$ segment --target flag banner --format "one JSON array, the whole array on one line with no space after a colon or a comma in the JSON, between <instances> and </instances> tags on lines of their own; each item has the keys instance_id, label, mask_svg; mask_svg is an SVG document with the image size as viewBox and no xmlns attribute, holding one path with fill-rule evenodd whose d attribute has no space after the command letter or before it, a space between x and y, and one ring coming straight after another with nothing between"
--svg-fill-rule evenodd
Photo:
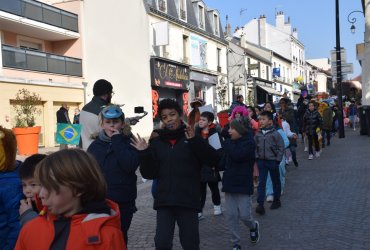
<instances>
[{"instance_id":1,"label":"flag banner","mask_svg":"<svg viewBox=\"0 0 370 250\"><path fill-rule=\"evenodd\" d=\"M58 123L57 126L56 139L56 143L60 144L79 145L80 139L81 129L81 125L79 124L72 124Z\"/></svg>"}]
</instances>

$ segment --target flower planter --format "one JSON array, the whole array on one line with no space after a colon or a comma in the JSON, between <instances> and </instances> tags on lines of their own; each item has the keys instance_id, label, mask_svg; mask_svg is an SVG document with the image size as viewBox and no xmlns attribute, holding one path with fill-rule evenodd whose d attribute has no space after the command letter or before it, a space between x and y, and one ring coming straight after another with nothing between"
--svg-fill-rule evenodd
<instances>
[{"instance_id":1,"label":"flower planter","mask_svg":"<svg viewBox=\"0 0 370 250\"><path fill-rule=\"evenodd\" d=\"M19 128L14 128L12 129L14 134L15 134L17 143L18 150L18 154L21 155L32 155L38 153L38 147L39 135L41 130L41 126L37 126L33 127Z\"/></svg>"},{"instance_id":2,"label":"flower planter","mask_svg":"<svg viewBox=\"0 0 370 250\"><path fill-rule=\"evenodd\" d=\"M221 112L217 114L220 126L221 126L223 129L225 125L228 124L229 120L228 119L229 117L227 112Z\"/></svg>"}]
</instances>

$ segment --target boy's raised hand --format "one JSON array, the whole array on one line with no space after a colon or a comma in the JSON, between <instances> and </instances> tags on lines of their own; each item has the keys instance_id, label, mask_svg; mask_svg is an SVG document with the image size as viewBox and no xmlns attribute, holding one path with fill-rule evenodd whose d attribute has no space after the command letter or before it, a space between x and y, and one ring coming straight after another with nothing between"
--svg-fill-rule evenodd
<instances>
[{"instance_id":1,"label":"boy's raised hand","mask_svg":"<svg viewBox=\"0 0 370 250\"><path fill-rule=\"evenodd\" d=\"M32 209L32 205L31 198L26 198L28 199L23 199L20 201L19 214L21 215L26 211L30 209Z\"/></svg>"},{"instance_id":2,"label":"boy's raised hand","mask_svg":"<svg viewBox=\"0 0 370 250\"><path fill-rule=\"evenodd\" d=\"M144 140L146 139L142 139L138 133L136 138L134 135L133 135L131 139L131 145L135 148L140 151L142 151L148 148L148 145L146 141Z\"/></svg>"},{"instance_id":3,"label":"boy's raised hand","mask_svg":"<svg viewBox=\"0 0 370 250\"><path fill-rule=\"evenodd\" d=\"M185 135L187 139L192 139L195 135L194 128L188 125L187 124L185 131Z\"/></svg>"}]
</instances>

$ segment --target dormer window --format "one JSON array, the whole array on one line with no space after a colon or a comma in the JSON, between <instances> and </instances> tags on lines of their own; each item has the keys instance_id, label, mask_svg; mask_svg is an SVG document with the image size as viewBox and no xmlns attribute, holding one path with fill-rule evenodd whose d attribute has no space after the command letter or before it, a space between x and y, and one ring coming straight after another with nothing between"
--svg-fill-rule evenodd
<instances>
[{"instance_id":1,"label":"dormer window","mask_svg":"<svg viewBox=\"0 0 370 250\"><path fill-rule=\"evenodd\" d=\"M157 0L158 10L159 10L166 13L167 11L167 0Z\"/></svg>"},{"instance_id":2,"label":"dormer window","mask_svg":"<svg viewBox=\"0 0 370 250\"><path fill-rule=\"evenodd\" d=\"M204 7L202 5L198 5L198 16L199 26L201 29L205 29L205 22Z\"/></svg>"},{"instance_id":3,"label":"dormer window","mask_svg":"<svg viewBox=\"0 0 370 250\"><path fill-rule=\"evenodd\" d=\"M179 5L179 15L181 20L185 21L187 20L186 9L186 0L179 0L180 4Z\"/></svg>"},{"instance_id":4,"label":"dormer window","mask_svg":"<svg viewBox=\"0 0 370 250\"><path fill-rule=\"evenodd\" d=\"M218 37L219 33L219 17L217 13L214 13L213 16L213 22L215 36L216 34Z\"/></svg>"}]
</instances>

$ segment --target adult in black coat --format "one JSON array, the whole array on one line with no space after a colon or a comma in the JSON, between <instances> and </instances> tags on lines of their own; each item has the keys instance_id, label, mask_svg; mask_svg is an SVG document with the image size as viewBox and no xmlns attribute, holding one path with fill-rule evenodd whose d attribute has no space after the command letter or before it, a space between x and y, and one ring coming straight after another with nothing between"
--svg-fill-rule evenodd
<instances>
[{"instance_id":1,"label":"adult in black coat","mask_svg":"<svg viewBox=\"0 0 370 250\"><path fill-rule=\"evenodd\" d=\"M153 131L150 146L139 136L133 139L132 145L139 150L140 171L143 177L147 179L157 179L157 189L154 201L154 207L157 211L157 223L155 241L155 245L157 249L172 249L173 234L176 222L179 226L180 240L183 249L199 249L199 230L198 213L201 209L200 196L201 168L204 163L212 166L217 165L219 159L216 151L201 138L195 135L193 127L185 126L181 119L182 111L180 107L176 101L169 99L164 99L159 103L158 114L165 128Z\"/></svg>"},{"instance_id":2,"label":"adult in black coat","mask_svg":"<svg viewBox=\"0 0 370 250\"><path fill-rule=\"evenodd\" d=\"M68 112L69 108L67 105L68 104L62 104L61 108L56 112L57 122L58 123L72 124L69 118ZM69 148L68 147L68 145L66 144L60 144L60 150Z\"/></svg>"}]
</instances>

